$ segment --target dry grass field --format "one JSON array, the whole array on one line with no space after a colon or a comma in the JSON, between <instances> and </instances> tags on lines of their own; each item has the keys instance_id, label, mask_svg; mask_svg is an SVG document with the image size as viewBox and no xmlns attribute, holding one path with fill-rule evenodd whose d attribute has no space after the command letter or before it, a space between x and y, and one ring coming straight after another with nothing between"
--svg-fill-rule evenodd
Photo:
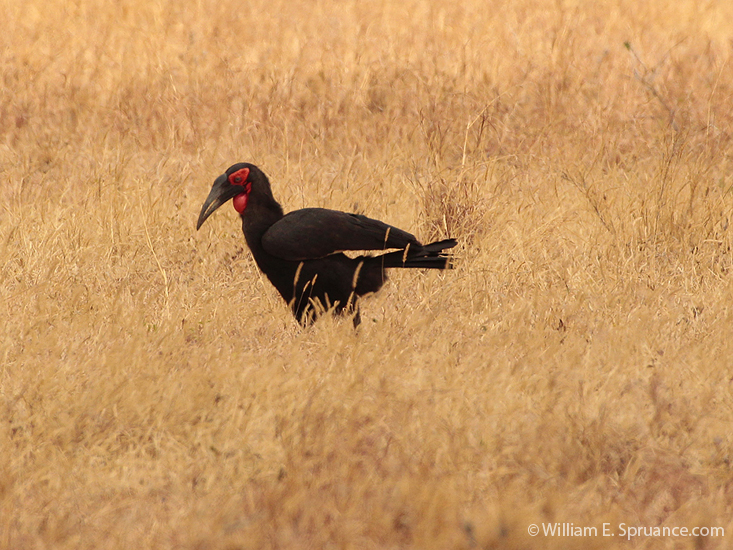
<instances>
[{"instance_id":1,"label":"dry grass field","mask_svg":"<svg viewBox=\"0 0 733 550\"><path fill-rule=\"evenodd\" d=\"M733 542L733 3L713 0L313 1L1 0L0 56L0 549L476 548L730 548ZM400 270L380 293L363 301L361 328L330 316L303 330L253 263L231 204L223 207L196 233L194 224L214 178L236 161L253 161L269 175L285 211L314 205L362 213L412 231L421 239L458 238L456 270L442 273ZM725 536L633 536L630 527L723 527ZM543 529L561 522L587 528L584 536L550 536Z\"/></svg>"}]
</instances>

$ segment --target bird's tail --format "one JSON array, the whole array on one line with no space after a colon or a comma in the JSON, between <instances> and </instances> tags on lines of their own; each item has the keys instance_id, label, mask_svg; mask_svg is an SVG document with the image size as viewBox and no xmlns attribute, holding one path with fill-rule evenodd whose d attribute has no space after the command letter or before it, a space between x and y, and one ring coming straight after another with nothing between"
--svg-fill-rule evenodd
<instances>
[{"instance_id":1,"label":"bird's tail","mask_svg":"<svg viewBox=\"0 0 733 550\"><path fill-rule=\"evenodd\" d=\"M379 261L384 268L416 268L439 269L452 269L452 255L443 253L443 251L456 246L458 242L454 239L445 239L447 240L438 241L419 247L410 246L404 250L389 253L373 258L373 261Z\"/></svg>"}]
</instances>

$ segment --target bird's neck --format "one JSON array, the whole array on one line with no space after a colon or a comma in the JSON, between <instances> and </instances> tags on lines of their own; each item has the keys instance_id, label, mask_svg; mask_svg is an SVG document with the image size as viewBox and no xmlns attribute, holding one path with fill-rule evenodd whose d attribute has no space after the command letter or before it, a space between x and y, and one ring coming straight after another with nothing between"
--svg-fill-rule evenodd
<instances>
[{"instance_id":1,"label":"bird's neck","mask_svg":"<svg viewBox=\"0 0 733 550\"><path fill-rule=\"evenodd\" d=\"M284 216L282 208L275 200L267 198L270 200L252 200L248 203L244 212L240 215L243 222L243 232L247 243L256 259L264 252L262 245L262 237L269 228Z\"/></svg>"}]
</instances>

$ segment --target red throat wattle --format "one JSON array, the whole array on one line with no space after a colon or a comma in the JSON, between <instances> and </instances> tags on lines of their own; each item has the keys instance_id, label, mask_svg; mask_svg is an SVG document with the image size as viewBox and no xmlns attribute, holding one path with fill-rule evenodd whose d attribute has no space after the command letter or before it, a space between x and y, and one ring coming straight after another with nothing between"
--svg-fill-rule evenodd
<instances>
[{"instance_id":1,"label":"red throat wattle","mask_svg":"<svg viewBox=\"0 0 733 550\"><path fill-rule=\"evenodd\" d=\"M241 214L245 209L247 205L249 193L251 189L251 182L247 181L250 171L248 168L243 168L229 176L229 183L234 186L240 186L243 188L243 192L237 195L233 199L233 204L236 211Z\"/></svg>"},{"instance_id":2,"label":"red throat wattle","mask_svg":"<svg viewBox=\"0 0 733 550\"><path fill-rule=\"evenodd\" d=\"M248 198L248 193L246 192L236 195L233 199L233 205L236 211L241 214L245 209L247 204Z\"/></svg>"}]
</instances>

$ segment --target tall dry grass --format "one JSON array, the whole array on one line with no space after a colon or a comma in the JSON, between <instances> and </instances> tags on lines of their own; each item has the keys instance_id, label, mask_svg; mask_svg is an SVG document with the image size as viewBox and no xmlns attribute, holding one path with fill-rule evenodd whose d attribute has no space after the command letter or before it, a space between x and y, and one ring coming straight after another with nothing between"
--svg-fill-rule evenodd
<instances>
[{"instance_id":1,"label":"tall dry grass","mask_svg":"<svg viewBox=\"0 0 733 550\"><path fill-rule=\"evenodd\" d=\"M194 3L6 0L0 6L0 175L0 548L725 548L732 536L733 290L731 279L733 4L687 0L392 2L198 0ZM302 330L248 256L234 211L226 207L195 233L197 213L214 177L236 161L253 161L267 172L284 207L322 206L364 213L412 231L424 240L452 235L461 243L456 271L442 274L399 271L381 293L364 302L362 329L328 318ZM630 544L617 534L619 526L724 526L726 537L636 537ZM598 537L529 537L528 525L553 522L598 527ZM606 521L617 536L599 536Z\"/></svg>"}]
</instances>

